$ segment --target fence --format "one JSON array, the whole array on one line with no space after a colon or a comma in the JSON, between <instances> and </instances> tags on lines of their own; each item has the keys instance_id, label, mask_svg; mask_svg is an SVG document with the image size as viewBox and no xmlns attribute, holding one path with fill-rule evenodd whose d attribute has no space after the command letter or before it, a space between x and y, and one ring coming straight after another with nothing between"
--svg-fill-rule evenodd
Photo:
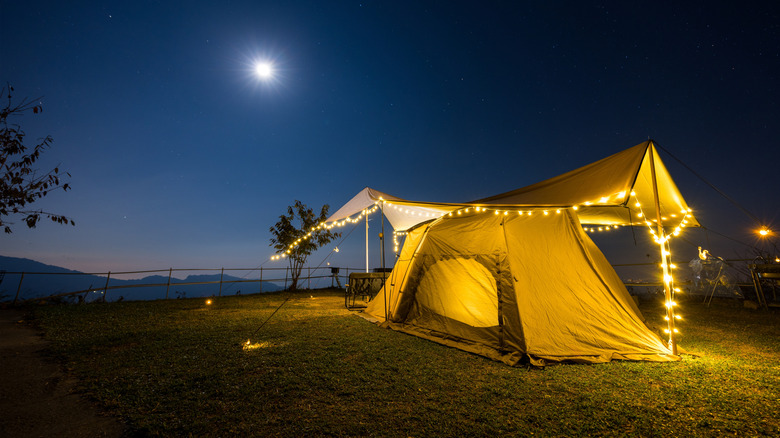
<instances>
[{"instance_id":1,"label":"fence","mask_svg":"<svg viewBox=\"0 0 780 438\"><path fill-rule=\"evenodd\" d=\"M15 284L14 305L36 300L79 297L79 301L86 299L87 295L97 293L102 301L106 301L109 291L124 290L130 292L134 289L157 289L157 295L162 295L161 290L165 290L164 296L155 297L169 299L171 290L184 286L210 286L206 288L200 288L201 293L205 292L210 296L214 295L222 296L226 286L241 284L257 284L257 293L287 289L291 279L289 267L283 268L260 268L166 269L96 273L66 272L13 272L1 271L0 285ZM364 270L353 268L321 267L304 267L298 280L298 287L304 284L310 289L313 280L331 279L331 286L345 284L350 272L360 272ZM56 276L61 289L71 289L65 292L40 294L42 290L52 290L52 286L46 286L46 281L39 280L46 276ZM195 276L200 278L192 279L192 274L184 280L174 277L174 273L213 272L212 276ZM24 284L36 283L34 289L27 288L38 296L24 297L22 293ZM138 280L124 280L119 278L130 275L135 276L162 273L167 275L148 276ZM247 272L242 278L230 277L231 272ZM258 278L245 278L253 273ZM15 282L15 276L19 276L18 283ZM62 280L71 278L73 281ZM88 282L90 287L84 287ZM0 289L1 292L9 289Z\"/></svg>"},{"instance_id":2,"label":"fence","mask_svg":"<svg viewBox=\"0 0 780 438\"><path fill-rule=\"evenodd\" d=\"M8 272L0 271L0 286L15 282L14 276L19 276L13 301L14 305L36 300L79 297L79 301L85 300L89 294L98 294L100 300L106 301L109 291L125 290L134 293L133 299L169 299L172 286L178 297L182 294L175 289L186 286L193 290L195 286L208 286L199 290L202 294L222 296L226 286L241 284L257 284L257 292L264 292L287 289L290 280L289 267L281 268L262 268L167 269L97 273L63 272ZM331 279L331 286L341 287L346 284L350 272L364 272L364 269L356 268L320 267L304 267L298 280L298 285L310 288L313 280L320 283L324 279ZM52 293L20 299L24 284L32 279L51 275L67 278L83 277L79 282L57 281L61 289L71 289L65 292ZM183 272L214 272L213 279L200 278L183 281L174 277L174 273ZM663 286L662 282L627 282L626 286L636 291L638 287L647 290ZM657 267L657 263L639 263L635 264L614 264L614 268L639 268ZM120 280L121 276L167 273L138 280ZM717 287L723 288L723 284L719 285L720 278L710 279L705 289L699 292L708 292L711 284L713 294ZM752 286L752 282L738 283L733 279L726 286L741 288ZM132 289L157 289L154 296L146 296ZM225 278L225 273L246 272L247 274L240 278L233 277ZM723 260L728 266L738 262L751 262L746 259ZM38 293L47 288L39 281L36 287ZM249 279L245 277L253 273L259 277ZM153 277L155 281L139 282ZM1 301L5 289L0 289ZM89 281L89 287L83 287ZM74 286L77 282L82 286ZM774 287L771 291L776 295ZM162 297L162 288L165 292Z\"/></svg>"}]
</instances>

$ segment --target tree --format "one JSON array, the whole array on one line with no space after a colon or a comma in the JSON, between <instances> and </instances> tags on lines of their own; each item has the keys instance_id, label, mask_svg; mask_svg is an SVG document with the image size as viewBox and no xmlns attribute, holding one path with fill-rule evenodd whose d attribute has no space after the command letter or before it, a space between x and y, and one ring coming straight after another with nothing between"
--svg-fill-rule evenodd
<instances>
[{"instance_id":1,"label":"tree","mask_svg":"<svg viewBox=\"0 0 780 438\"><path fill-rule=\"evenodd\" d=\"M19 104L13 104L12 99L13 88L9 84L0 91L0 95L7 93L7 103L0 111L0 179L0 224L6 233L11 233L12 222L7 219L12 216L22 216L22 221L30 228L34 228L43 216L57 223L75 225L74 221L68 217L40 210L31 209L29 205L42 198L54 190L61 189L65 192L71 188L68 184L62 182L60 170L57 166L46 172L40 173L33 167L44 150L49 148L53 140L50 135L42 139L28 153L28 147L24 145L25 133L18 124L9 123L8 119L14 116L19 116L28 111L38 114L42 112L43 107L36 103L39 99L28 100L24 98ZM64 175L71 176L66 171Z\"/></svg>"},{"instance_id":2,"label":"tree","mask_svg":"<svg viewBox=\"0 0 780 438\"><path fill-rule=\"evenodd\" d=\"M290 289L295 291L303 267L309 255L317 249L340 237L341 234L319 226L328 218L329 205L324 205L318 216L309 208L300 201L296 200L293 206L288 206L286 215L281 215L279 220L270 230L273 236L270 240L272 246L279 252L283 253L288 260L292 280Z\"/></svg>"}]
</instances>

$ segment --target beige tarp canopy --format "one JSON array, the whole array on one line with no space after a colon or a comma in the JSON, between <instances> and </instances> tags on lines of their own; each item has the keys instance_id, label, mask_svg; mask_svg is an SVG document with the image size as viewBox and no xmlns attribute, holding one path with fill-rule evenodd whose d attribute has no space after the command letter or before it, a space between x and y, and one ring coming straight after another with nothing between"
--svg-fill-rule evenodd
<instances>
[{"instance_id":1,"label":"beige tarp canopy","mask_svg":"<svg viewBox=\"0 0 780 438\"><path fill-rule=\"evenodd\" d=\"M687 213L687 226L699 226L659 156L654 141L647 141L633 147L559 176L519 189L471 202L470 204L496 207L501 206L531 205L538 206L578 206L577 214L582 224L621 225L642 224L647 219L654 221L657 215L654 201L653 172L655 177L663 225L676 227Z\"/></svg>"},{"instance_id":2,"label":"beige tarp canopy","mask_svg":"<svg viewBox=\"0 0 780 438\"><path fill-rule=\"evenodd\" d=\"M337 222L353 216L378 205L382 204L383 212L395 230L403 231L419 223L439 217L461 207L460 205L450 205L446 204L409 201L366 187L327 219L327 223Z\"/></svg>"},{"instance_id":3,"label":"beige tarp canopy","mask_svg":"<svg viewBox=\"0 0 780 438\"><path fill-rule=\"evenodd\" d=\"M514 210L526 207L538 207L559 208L574 207L581 224L613 225L642 225L647 221L656 222L656 214L653 185L654 172L663 225L671 231L678 226L699 226L697 222L657 153L656 147L652 141L647 141L633 147L559 176L525 187L490 197L469 202L455 203L423 202L406 200L366 187L326 221L333 222L352 216L385 200L384 212L394 229L403 231L417 224L462 208L477 206L500 210Z\"/></svg>"},{"instance_id":4,"label":"beige tarp canopy","mask_svg":"<svg viewBox=\"0 0 780 438\"><path fill-rule=\"evenodd\" d=\"M583 230L581 224L624 225L635 224L655 228L659 216L668 234L679 227L699 225L659 157L651 140L565 174L523 188L463 204L408 201L366 187L327 221L336 222L379 206L396 230L409 230L402 251L383 289L369 304L364 314L392 328L513 364L526 356L535 365L553 361L605 362L613 359L678 360L665 343L645 326L640 313L613 268Z\"/></svg>"}]
</instances>

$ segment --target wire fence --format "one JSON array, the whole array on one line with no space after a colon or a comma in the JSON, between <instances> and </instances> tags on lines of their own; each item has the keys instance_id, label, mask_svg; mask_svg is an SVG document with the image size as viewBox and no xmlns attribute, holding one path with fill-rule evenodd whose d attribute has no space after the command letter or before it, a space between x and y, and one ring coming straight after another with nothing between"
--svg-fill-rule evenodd
<instances>
[{"instance_id":1,"label":"wire fence","mask_svg":"<svg viewBox=\"0 0 780 438\"><path fill-rule=\"evenodd\" d=\"M228 294L259 293L286 290L291 284L292 280L289 267L281 268L213 268L163 269L94 273L70 272L22 272L0 271L0 301L9 301L13 296L13 305L22 304L35 300L116 301L124 300L126 294L128 299L166 299L199 296L222 296ZM329 267L304 267L297 281L298 288L341 287L345 284L351 272L363 272L365 269ZM181 274L188 274L183 280ZM235 273L244 274L237 277Z\"/></svg>"},{"instance_id":2,"label":"wire fence","mask_svg":"<svg viewBox=\"0 0 780 438\"><path fill-rule=\"evenodd\" d=\"M12 272L0 271L0 301L9 302L13 296L13 306L37 300L56 300L81 302L96 301L107 301L165 299L249 293L259 293L286 290L291 284L290 268L252 268L162 269L97 273L65 272ZM686 285L689 291L698 294L739 297L744 291L754 288L742 265L752 260L742 259L724 260L720 262L705 266L699 273L687 266L678 269L678 283ZM348 282L350 272L365 272L365 268L326 267L304 267L298 280L297 287L306 289L328 287L343 288ZM653 293L664 285L661 281L646 281L624 280L628 275L623 274L624 282L631 293ZM613 264L618 272L640 269L648 272L657 267L657 263ZM777 302L777 291L772 285L772 298Z\"/></svg>"}]
</instances>

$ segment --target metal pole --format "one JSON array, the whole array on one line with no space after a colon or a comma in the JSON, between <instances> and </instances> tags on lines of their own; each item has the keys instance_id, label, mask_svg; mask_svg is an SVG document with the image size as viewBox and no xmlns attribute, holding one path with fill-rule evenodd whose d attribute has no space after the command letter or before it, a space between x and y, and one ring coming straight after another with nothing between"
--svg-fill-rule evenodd
<instances>
[{"instance_id":1,"label":"metal pole","mask_svg":"<svg viewBox=\"0 0 780 438\"><path fill-rule=\"evenodd\" d=\"M260 275L259 288L259 292L262 293L262 285L263 273L263 269L264 268L260 267Z\"/></svg>"},{"instance_id":2,"label":"metal pole","mask_svg":"<svg viewBox=\"0 0 780 438\"><path fill-rule=\"evenodd\" d=\"M310 289L311 289L311 268L309 265L307 268L308 277L307 282L307 288Z\"/></svg>"},{"instance_id":3,"label":"metal pole","mask_svg":"<svg viewBox=\"0 0 780 438\"><path fill-rule=\"evenodd\" d=\"M110 279L111 272L109 271L107 275L106 284L104 290L102 301L104 302L106 301L107 293L108 288Z\"/></svg>"},{"instance_id":4,"label":"metal pole","mask_svg":"<svg viewBox=\"0 0 780 438\"><path fill-rule=\"evenodd\" d=\"M172 268L170 268L169 271L169 275L167 283L166 294L165 298L167 301L169 294L169 289L171 281L172 272Z\"/></svg>"},{"instance_id":5,"label":"metal pole","mask_svg":"<svg viewBox=\"0 0 780 438\"><path fill-rule=\"evenodd\" d=\"M220 284L218 297L219 296L221 297L222 288L223 284L224 271L224 267L222 267L221 271Z\"/></svg>"},{"instance_id":6,"label":"metal pole","mask_svg":"<svg viewBox=\"0 0 780 438\"><path fill-rule=\"evenodd\" d=\"M364 209L365 217L365 253L366 261L365 272L368 273L369 271L369 237L368 239L369 234L368 213L367 208L365 211Z\"/></svg>"},{"instance_id":7,"label":"metal pole","mask_svg":"<svg viewBox=\"0 0 780 438\"><path fill-rule=\"evenodd\" d=\"M24 272L22 272L16 294L13 304L14 306L16 305L21 288L24 277Z\"/></svg>"},{"instance_id":8,"label":"metal pole","mask_svg":"<svg viewBox=\"0 0 780 438\"><path fill-rule=\"evenodd\" d=\"M384 228L383 200L380 204L381 228L380 238L381 244L381 264L383 276L382 288L380 290L384 289L384 286L386 282L385 257L385 251ZM387 309L388 305L387 296L387 292L385 291L383 298L385 309L385 315L387 315Z\"/></svg>"},{"instance_id":9,"label":"metal pole","mask_svg":"<svg viewBox=\"0 0 780 438\"><path fill-rule=\"evenodd\" d=\"M381 229L380 237L381 247L380 257L381 261L381 266L384 273L385 265L385 251L384 228L384 221L383 206L383 202L381 202L380 205Z\"/></svg>"},{"instance_id":10,"label":"metal pole","mask_svg":"<svg viewBox=\"0 0 780 438\"><path fill-rule=\"evenodd\" d=\"M671 259L670 252L667 248L667 243L664 234L657 184L654 159L653 147L652 142L649 146L649 153L653 191L656 212L657 230L657 236L660 241L664 285L665 305L667 309L667 315L669 335L669 342L672 350L672 354L677 355L677 348L675 332L675 317L672 296L672 277L670 274L670 265Z\"/></svg>"}]
</instances>

